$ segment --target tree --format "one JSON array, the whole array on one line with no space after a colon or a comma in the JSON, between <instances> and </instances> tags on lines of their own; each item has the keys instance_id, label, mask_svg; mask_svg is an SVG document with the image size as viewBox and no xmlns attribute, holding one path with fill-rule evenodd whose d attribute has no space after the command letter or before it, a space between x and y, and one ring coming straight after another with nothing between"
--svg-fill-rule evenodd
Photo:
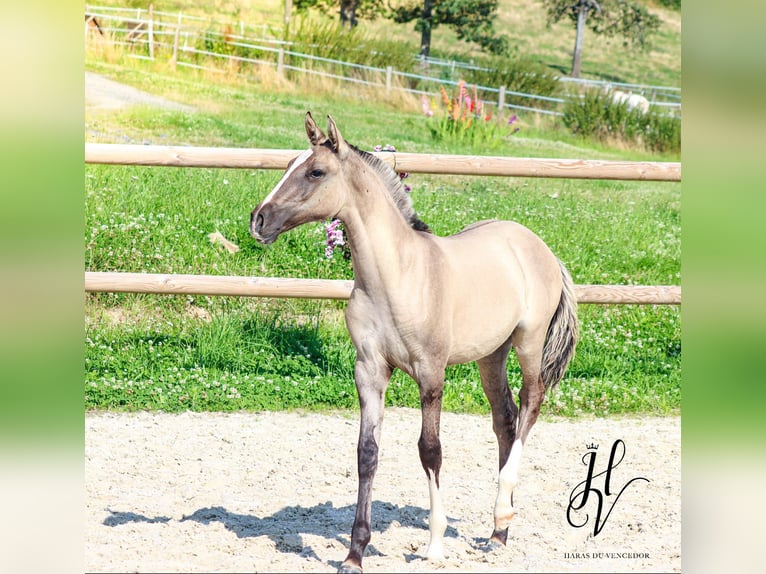
<instances>
[{"instance_id":1,"label":"tree","mask_svg":"<svg viewBox=\"0 0 766 574\"><path fill-rule=\"evenodd\" d=\"M415 30L421 32L421 55L428 56L430 51L431 31L442 24L452 27L460 40L477 43L482 49L499 55L508 51L508 41L505 36L497 35L493 28L493 21L497 14L498 0L394 0L398 5L392 6L392 0L292 0L296 9L303 11L313 7L328 14L339 8L340 21L351 28L358 24L357 18L371 19L382 15L398 23L406 23L415 21Z\"/></svg>"},{"instance_id":2,"label":"tree","mask_svg":"<svg viewBox=\"0 0 766 574\"><path fill-rule=\"evenodd\" d=\"M292 0L297 10L304 11L310 8L316 8L322 12L329 13L334 10L339 8L339 18L342 25L347 25L351 28L355 27L358 23L358 18L373 19L386 11L385 0Z\"/></svg>"},{"instance_id":3,"label":"tree","mask_svg":"<svg viewBox=\"0 0 766 574\"><path fill-rule=\"evenodd\" d=\"M432 30L442 24L452 27L460 40L477 43L481 48L491 53L500 54L508 51L508 41L506 37L496 34L493 27L493 21L497 14L498 0L407 0L405 4L391 9L391 17L395 22L402 23L416 21L415 30L421 32L421 44L420 55L429 56Z\"/></svg>"},{"instance_id":4,"label":"tree","mask_svg":"<svg viewBox=\"0 0 766 574\"><path fill-rule=\"evenodd\" d=\"M625 44L629 43L640 49L647 49L649 36L659 28L660 20L656 15L650 13L645 6L629 0L542 0L546 10L549 24L555 23L565 17L575 23L576 29L575 45L573 55L571 77L580 77L583 39L586 26L596 33L605 36L623 36Z\"/></svg>"}]
</instances>

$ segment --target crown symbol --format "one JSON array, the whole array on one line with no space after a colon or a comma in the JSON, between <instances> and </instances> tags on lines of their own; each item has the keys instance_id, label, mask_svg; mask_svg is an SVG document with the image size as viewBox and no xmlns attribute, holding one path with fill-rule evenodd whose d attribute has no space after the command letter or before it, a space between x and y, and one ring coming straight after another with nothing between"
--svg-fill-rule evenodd
<instances>
[{"instance_id":1,"label":"crown symbol","mask_svg":"<svg viewBox=\"0 0 766 574\"><path fill-rule=\"evenodd\" d=\"M599 445L595 443L591 443L586 445L586 448L590 450L597 450L599 447Z\"/></svg>"}]
</instances>

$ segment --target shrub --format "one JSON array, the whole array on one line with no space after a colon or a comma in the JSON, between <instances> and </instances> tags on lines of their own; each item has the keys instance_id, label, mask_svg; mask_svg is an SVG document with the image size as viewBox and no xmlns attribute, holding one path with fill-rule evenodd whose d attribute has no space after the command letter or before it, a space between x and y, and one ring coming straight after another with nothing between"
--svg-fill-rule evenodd
<instances>
[{"instance_id":1,"label":"shrub","mask_svg":"<svg viewBox=\"0 0 766 574\"><path fill-rule=\"evenodd\" d=\"M466 80L470 83L497 88L504 85L507 90L518 92L543 96L554 97L560 94L563 84L543 66L532 61L527 57L518 56L484 58L477 60L476 65L483 69L467 70L465 74ZM520 96L508 95L506 101L510 103L536 107L541 107L543 100L525 98Z\"/></svg>"},{"instance_id":2,"label":"shrub","mask_svg":"<svg viewBox=\"0 0 766 574\"><path fill-rule=\"evenodd\" d=\"M629 109L627 103L614 103L610 94L601 91L591 90L579 96L570 97L565 105L562 120L563 124L574 133L600 141L621 140L625 142L643 146L647 149L659 152L680 152L681 142L681 123L679 118L668 116L664 111L651 107L648 112L644 113L637 109Z\"/></svg>"}]
</instances>

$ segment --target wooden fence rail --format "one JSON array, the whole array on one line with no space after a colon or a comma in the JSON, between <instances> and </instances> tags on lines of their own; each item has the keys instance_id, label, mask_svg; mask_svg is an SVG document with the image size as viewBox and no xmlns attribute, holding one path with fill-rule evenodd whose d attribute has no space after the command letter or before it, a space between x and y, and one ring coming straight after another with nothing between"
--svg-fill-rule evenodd
<instances>
[{"instance_id":1,"label":"wooden fence rail","mask_svg":"<svg viewBox=\"0 0 766 574\"><path fill-rule=\"evenodd\" d=\"M508 176L525 177L664 181L681 182L681 162L644 162L506 157L500 156L474 156L388 152L380 152L375 154L400 172L458 175ZM289 161L305 150L259 149L86 143L85 148L85 162L93 164L109 164L155 166L263 169L285 169Z\"/></svg>"},{"instance_id":2,"label":"wooden fence rail","mask_svg":"<svg viewBox=\"0 0 766 574\"><path fill-rule=\"evenodd\" d=\"M108 272L85 272L85 290L89 292L119 292L189 295L230 296L331 299L348 300L354 281L342 280L197 275ZM579 304L656 304L681 305L681 287L675 286L596 285L575 285L575 293Z\"/></svg>"},{"instance_id":3,"label":"wooden fence rail","mask_svg":"<svg viewBox=\"0 0 766 574\"><path fill-rule=\"evenodd\" d=\"M471 175L660 181L681 181L681 163L521 158L380 152L375 154L401 172ZM334 299L348 299L353 281L310 279L105 272L85 272L85 290L89 292L128 292L139 293ZM86 143L85 148L85 162L92 164L265 169L285 169L289 161L304 150L297 150L193 147ZM597 285L574 285L578 303L609 304L681 304L681 288L676 286Z\"/></svg>"}]
</instances>

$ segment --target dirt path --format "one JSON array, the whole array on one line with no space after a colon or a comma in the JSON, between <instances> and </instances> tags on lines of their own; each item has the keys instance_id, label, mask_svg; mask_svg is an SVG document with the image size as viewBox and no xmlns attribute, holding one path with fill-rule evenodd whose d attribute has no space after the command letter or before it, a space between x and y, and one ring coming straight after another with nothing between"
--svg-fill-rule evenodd
<instances>
[{"instance_id":1,"label":"dirt path","mask_svg":"<svg viewBox=\"0 0 766 574\"><path fill-rule=\"evenodd\" d=\"M356 498L355 454L358 425L356 414L245 413L223 414L103 414L86 416L86 571L98 572L334 572L347 551ZM373 497L373 536L364 561L365 572L481 571L486 572L678 572L681 568L681 485L680 418L621 418L538 422L530 435L514 500L519 511L512 525L507 548L485 554L480 545L490 532L497 476L495 440L488 417L445 413L442 420L443 467L442 487L449 524L445 540L446 560L432 563L422 559L428 542L428 489L416 449L420 420L416 409L388 409L384 425L380 461ZM605 498L600 534L593 536L596 493L573 521L589 520L583 528L575 528L566 521L571 492L587 475L581 459L591 441L600 444L595 470L606 470L610 448L617 438L625 442L626 454L611 476L611 495ZM604 491L604 475L594 478L594 487ZM636 477L648 478L630 483L615 503L620 488Z\"/></svg>"},{"instance_id":2,"label":"dirt path","mask_svg":"<svg viewBox=\"0 0 766 574\"><path fill-rule=\"evenodd\" d=\"M85 71L85 100L86 108L107 109L118 109L130 105L139 104L186 111L194 111L192 107L157 96L109 79L96 73Z\"/></svg>"}]
</instances>

